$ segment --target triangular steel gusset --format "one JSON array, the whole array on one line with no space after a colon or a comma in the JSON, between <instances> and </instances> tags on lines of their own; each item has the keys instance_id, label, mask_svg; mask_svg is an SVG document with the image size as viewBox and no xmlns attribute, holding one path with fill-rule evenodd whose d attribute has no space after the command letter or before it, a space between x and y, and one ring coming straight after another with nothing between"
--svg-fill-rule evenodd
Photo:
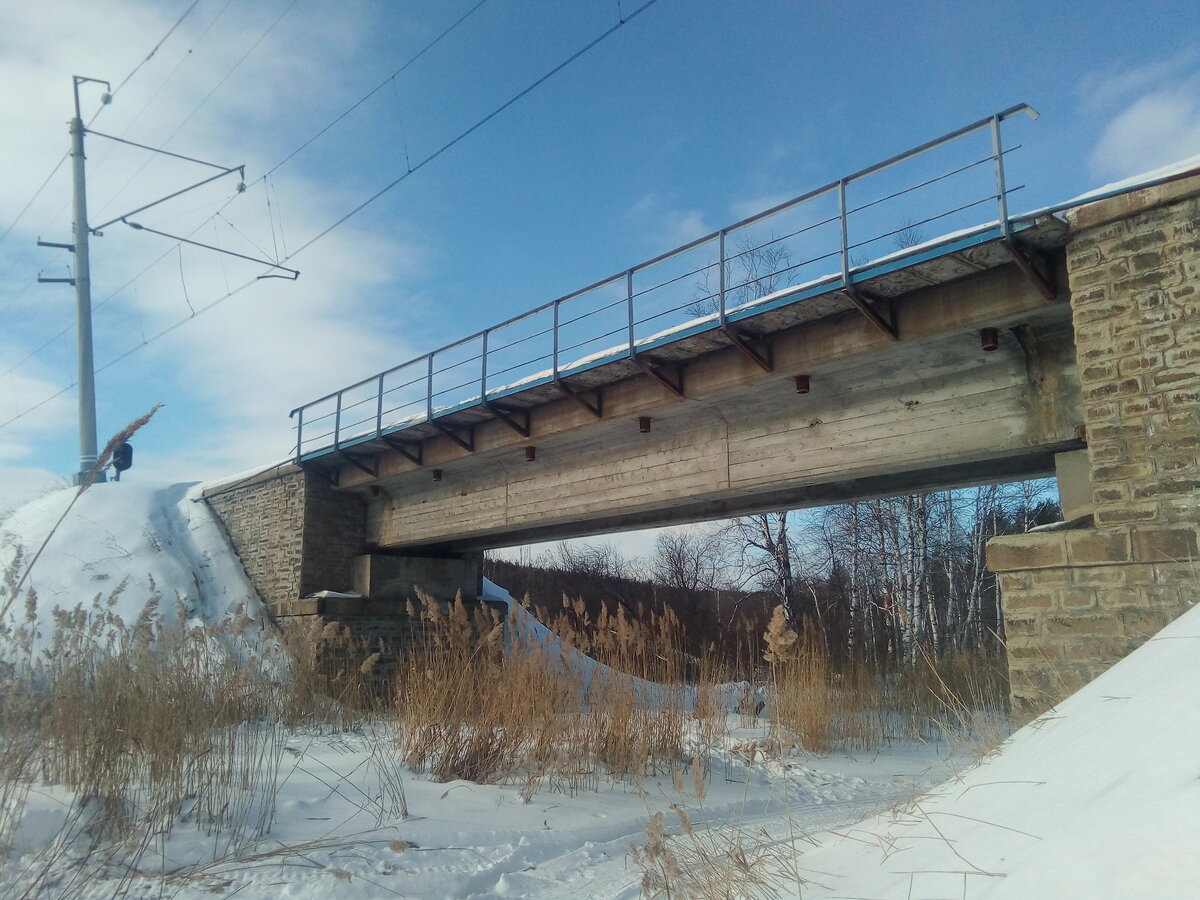
<instances>
[{"instance_id":1,"label":"triangular steel gusset","mask_svg":"<svg viewBox=\"0 0 1200 900\"><path fill-rule=\"evenodd\" d=\"M594 403L590 401L581 393L568 386L561 378L555 378L553 383L557 389L567 397L579 405L597 419L602 418L603 410L602 394L599 388L592 389L595 399Z\"/></svg>"},{"instance_id":2,"label":"triangular steel gusset","mask_svg":"<svg viewBox=\"0 0 1200 900\"><path fill-rule=\"evenodd\" d=\"M377 468L373 468L367 465L367 461L375 459L374 457L360 454L354 454L344 450L339 450L338 455L351 464L373 478L378 476Z\"/></svg>"},{"instance_id":3,"label":"triangular steel gusset","mask_svg":"<svg viewBox=\"0 0 1200 900\"><path fill-rule=\"evenodd\" d=\"M1018 244L1012 236L1008 235L1005 239L1004 243L1017 266L1034 284L1047 300L1052 300L1058 295L1054 282L1052 270L1033 254Z\"/></svg>"},{"instance_id":4,"label":"triangular steel gusset","mask_svg":"<svg viewBox=\"0 0 1200 900\"><path fill-rule=\"evenodd\" d=\"M312 474L320 478L331 486L337 488L339 484L335 469L333 473L321 466L312 462L302 462L298 464L307 473Z\"/></svg>"},{"instance_id":5,"label":"triangular steel gusset","mask_svg":"<svg viewBox=\"0 0 1200 900\"><path fill-rule=\"evenodd\" d=\"M472 426L468 426L465 430L467 434L465 438L457 431L435 420L429 423L463 449L468 452L474 452L475 448L474 443L474 430Z\"/></svg>"},{"instance_id":6,"label":"triangular steel gusset","mask_svg":"<svg viewBox=\"0 0 1200 900\"><path fill-rule=\"evenodd\" d=\"M879 297L864 291L851 284L843 286L842 291L861 313L876 327L894 340L899 340L894 303L890 298ZM887 314L886 319L877 311L879 306L885 307Z\"/></svg>"},{"instance_id":7,"label":"triangular steel gusset","mask_svg":"<svg viewBox=\"0 0 1200 900\"><path fill-rule=\"evenodd\" d=\"M504 423L522 437L529 438L531 433L531 419L529 409L489 402L482 405L498 420Z\"/></svg>"},{"instance_id":8,"label":"triangular steel gusset","mask_svg":"<svg viewBox=\"0 0 1200 900\"><path fill-rule=\"evenodd\" d=\"M685 399L683 370L681 366L665 364L660 361L640 355L633 356L635 362L645 373L653 378L669 390L679 399ZM668 371L674 371L674 379L668 376Z\"/></svg>"},{"instance_id":9,"label":"triangular steel gusset","mask_svg":"<svg viewBox=\"0 0 1200 900\"><path fill-rule=\"evenodd\" d=\"M383 436L382 439L391 449L398 453L406 459L418 466L423 466L423 444L419 442L407 442L397 440L388 436Z\"/></svg>"},{"instance_id":10,"label":"triangular steel gusset","mask_svg":"<svg viewBox=\"0 0 1200 900\"><path fill-rule=\"evenodd\" d=\"M770 345L759 336L745 332L741 332L727 323L722 328L722 332L739 351L766 372L773 371ZM763 347L763 353L756 349L755 342Z\"/></svg>"}]
</instances>

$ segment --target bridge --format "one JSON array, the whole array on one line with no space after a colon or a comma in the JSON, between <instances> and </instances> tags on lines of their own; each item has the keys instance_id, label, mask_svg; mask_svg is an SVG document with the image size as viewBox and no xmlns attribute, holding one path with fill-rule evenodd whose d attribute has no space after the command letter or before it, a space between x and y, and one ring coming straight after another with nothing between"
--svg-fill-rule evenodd
<instances>
[{"instance_id":1,"label":"bridge","mask_svg":"<svg viewBox=\"0 0 1200 900\"><path fill-rule=\"evenodd\" d=\"M1016 697L1044 689L1038 654L1062 653L1070 678L1085 679L1196 600L1197 450L1200 433L1200 323L1197 316L1199 172L1180 171L1043 210L1012 215L1006 123L1035 112L1024 104L1010 108L294 410L296 449L292 462L207 492L261 593L278 616L327 614L388 620L416 585L435 593L478 594L480 551L492 547L1057 473L1071 530L993 541L988 564L1001 573ZM325 588L370 598L300 599Z\"/></svg>"}]
</instances>

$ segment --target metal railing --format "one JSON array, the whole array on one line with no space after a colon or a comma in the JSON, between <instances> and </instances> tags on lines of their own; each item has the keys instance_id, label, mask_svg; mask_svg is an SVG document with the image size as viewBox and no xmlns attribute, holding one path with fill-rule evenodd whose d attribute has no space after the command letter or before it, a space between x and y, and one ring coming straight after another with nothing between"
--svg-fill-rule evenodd
<instances>
[{"instance_id":1,"label":"metal railing","mask_svg":"<svg viewBox=\"0 0 1200 900\"><path fill-rule=\"evenodd\" d=\"M1019 104L697 239L612 276L294 409L297 461L355 446L462 409L502 400L504 396L535 385L558 383L566 375L643 353L654 347L829 290L846 289L892 260L919 252L925 227L938 223L939 242L991 233L1011 235L1007 196L1020 188L1006 186L1005 156L1021 147L1003 148L1000 123L1019 114L1039 116L1028 104ZM979 226L976 208L995 204L997 219ZM964 143L977 134L989 139L989 147L963 153ZM926 167L915 173L904 166L919 161ZM912 209L938 211L914 218Z\"/></svg>"}]
</instances>

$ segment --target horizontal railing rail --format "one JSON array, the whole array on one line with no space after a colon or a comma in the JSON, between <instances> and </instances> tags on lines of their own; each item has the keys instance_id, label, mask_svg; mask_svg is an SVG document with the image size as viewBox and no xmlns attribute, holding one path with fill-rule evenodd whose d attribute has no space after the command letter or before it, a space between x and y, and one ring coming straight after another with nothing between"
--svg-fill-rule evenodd
<instances>
[{"instance_id":1,"label":"horizontal railing rail","mask_svg":"<svg viewBox=\"0 0 1200 900\"><path fill-rule=\"evenodd\" d=\"M996 205L997 220L982 225L966 222L977 230L998 227L1003 237L1011 236L1008 196L1021 188L1006 186L1005 157L1021 147L1003 148L1001 123L1019 114L1038 115L1028 104L1019 104L781 203L433 351L370 376L290 411L296 427L295 458L300 461L388 435L461 409L493 403L511 393L623 358L633 359L653 346L699 331L726 327L768 301L804 297L806 288L852 289L856 274L925 240L920 229L933 223L962 224L963 214L990 203ZM890 185L883 173L942 152L956 152L960 142L982 132L990 138L990 152L932 164L934 168ZM865 184L878 184L877 193L850 199ZM923 213L915 217L908 206L898 213L897 204L913 202ZM971 178L986 178L986 186L970 183Z\"/></svg>"}]
</instances>

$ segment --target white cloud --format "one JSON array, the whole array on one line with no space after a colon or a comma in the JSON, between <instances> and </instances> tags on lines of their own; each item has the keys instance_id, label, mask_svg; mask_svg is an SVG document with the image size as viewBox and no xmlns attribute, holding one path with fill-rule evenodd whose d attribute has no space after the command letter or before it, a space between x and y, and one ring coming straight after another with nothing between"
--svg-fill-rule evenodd
<instances>
[{"instance_id":1,"label":"white cloud","mask_svg":"<svg viewBox=\"0 0 1200 900\"><path fill-rule=\"evenodd\" d=\"M188 479L237 470L287 454L292 442L287 411L301 403L415 355L414 349L396 336L406 301L405 279L427 265L427 245L400 221L369 230L351 221L287 264L303 271L299 281L261 280L98 375L97 385L122 421L100 423L99 441L157 401L168 405L151 429L177 431L170 456L139 457L138 476ZM217 219L211 214L235 193L236 175L133 217L144 225L214 244L257 258L290 252L363 199L353 170L317 181L295 163L271 176L271 214L263 184L255 179L361 94L367 73L350 64L379 12L367 5L346 16L333 5L289 13L245 56L289 3L200 5L95 120L96 130L225 165L245 163L249 187ZM63 0L48 8L12 3L0 8L0 122L21 141L0 141L0 229L6 228L67 147L72 74L110 79L115 87L169 29L183 7L133 0L101 4ZM92 242L97 366L177 323L262 272L264 267L194 248L174 249L172 241L115 224ZM19 293L40 267L60 276L67 254L34 248L34 238L69 241L69 169L65 165L0 248L0 310L15 311L0 351L2 372L68 324L68 338L0 381L0 422L71 382L74 333L68 288L39 287ZM205 177L214 171L91 136L87 140L90 222L104 221ZM0 466L39 468L46 441L73 441L75 393L74 389L0 432ZM98 106L99 87L83 86L85 121ZM22 477L12 468L0 481ZM141 271L134 286L119 289Z\"/></svg>"},{"instance_id":2,"label":"white cloud","mask_svg":"<svg viewBox=\"0 0 1200 900\"><path fill-rule=\"evenodd\" d=\"M1088 162L1092 175L1104 179L1116 179L1143 173L1200 152L1200 51L1190 48L1182 52L1135 67L1116 67L1088 74L1079 83L1081 113L1098 131Z\"/></svg>"},{"instance_id":3,"label":"white cloud","mask_svg":"<svg viewBox=\"0 0 1200 900\"><path fill-rule=\"evenodd\" d=\"M1130 68L1109 68L1087 74L1081 79L1078 90L1082 100L1083 111L1088 115L1106 114L1160 88L1165 84L1177 83L1188 76L1200 61L1200 52L1193 48L1188 49L1175 55Z\"/></svg>"},{"instance_id":4,"label":"white cloud","mask_svg":"<svg viewBox=\"0 0 1200 900\"><path fill-rule=\"evenodd\" d=\"M657 194L650 194L641 198L627 210L626 216L646 233L646 242L658 252L687 243L714 230L706 223L703 212L693 209L682 209L674 207Z\"/></svg>"},{"instance_id":5,"label":"white cloud","mask_svg":"<svg viewBox=\"0 0 1200 900\"><path fill-rule=\"evenodd\" d=\"M733 218L738 221L758 214L788 200L792 199L792 195L781 193L760 195L733 202L730 208Z\"/></svg>"},{"instance_id":6,"label":"white cloud","mask_svg":"<svg viewBox=\"0 0 1200 900\"><path fill-rule=\"evenodd\" d=\"M1120 178L1151 170L1200 152L1200 80L1193 79L1175 88L1152 92L1136 99L1111 120L1104 129L1089 160L1092 170L1096 175L1107 178Z\"/></svg>"}]
</instances>

